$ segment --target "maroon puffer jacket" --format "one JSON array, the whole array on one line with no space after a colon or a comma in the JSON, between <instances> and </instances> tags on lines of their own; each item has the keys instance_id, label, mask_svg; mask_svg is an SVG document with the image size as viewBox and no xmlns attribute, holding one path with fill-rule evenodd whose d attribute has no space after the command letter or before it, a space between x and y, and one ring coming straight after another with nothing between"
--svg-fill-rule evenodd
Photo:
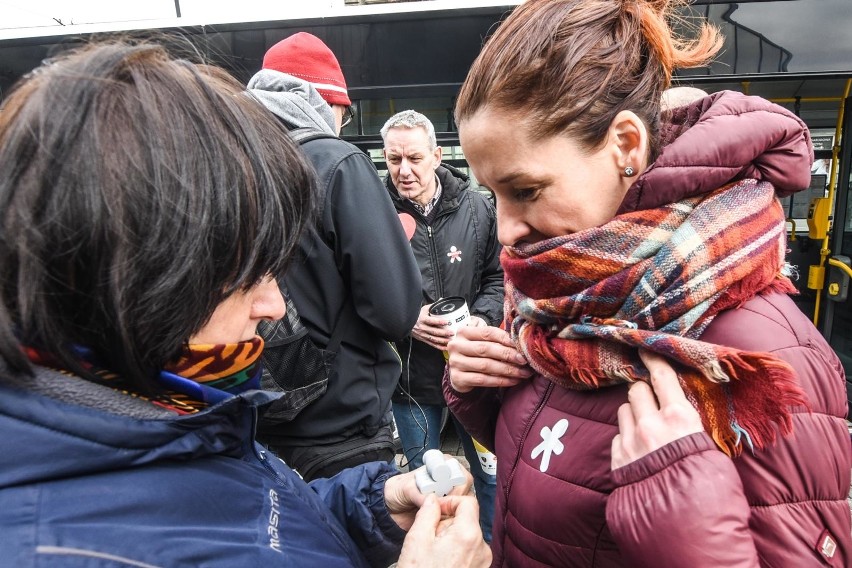
<instances>
[{"instance_id":1,"label":"maroon puffer jacket","mask_svg":"<svg viewBox=\"0 0 852 568\"><path fill-rule=\"evenodd\" d=\"M538 376L512 390L479 389L460 395L445 381L445 395L450 406L475 438L493 447L498 458L498 491L493 536L494 566L529 567L611 567L852 566L852 527L847 499L852 468L852 448L845 421L847 408L844 373L838 358L801 311L784 295L770 293L717 316L701 339L745 350L770 352L791 364L812 408L793 408L793 433L769 448L730 460L704 432L683 438L613 473L610 468L610 447L617 430L617 408L627 400L625 385L585 392L566 390ZM676 111L659 158L631 188L622 210L643 209L715 189L730 180L747 176L772 182L783 196L807 185L812 157L807 129L795 116L761 99L728 92L715 94ZM556 444L544 442L563 432Z\"/></svg>"}]
</instances>

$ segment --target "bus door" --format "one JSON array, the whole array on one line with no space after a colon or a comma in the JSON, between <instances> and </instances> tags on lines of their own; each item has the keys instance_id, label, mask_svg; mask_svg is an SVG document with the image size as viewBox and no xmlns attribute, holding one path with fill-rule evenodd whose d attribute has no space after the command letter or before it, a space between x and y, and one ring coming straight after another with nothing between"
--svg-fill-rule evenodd
<instances>
[{"instance_id":1,"label":"bus door","mask_svg":"<svg viewBox=\"0 0 852 568\"><path fill-rule=\"evenodd\" d=\"M830 185L827 203L811 202L808 221L810 236L824 243L821 250L821 266L810 268L809 279L823 280L821 291L816 294L824 300L824 308L819 310L819 299L815 319L821 317L823 321L816 321L817 325L839 357L845 370L847 381L848 400L852 403L852 193L852 182L850 168L852 160L852 99L847 85L839 133L839 146L835 149L833 165L837 170L833 197ZM834 205L824 211L827 204Z\"/></svg>"}]
</instances>

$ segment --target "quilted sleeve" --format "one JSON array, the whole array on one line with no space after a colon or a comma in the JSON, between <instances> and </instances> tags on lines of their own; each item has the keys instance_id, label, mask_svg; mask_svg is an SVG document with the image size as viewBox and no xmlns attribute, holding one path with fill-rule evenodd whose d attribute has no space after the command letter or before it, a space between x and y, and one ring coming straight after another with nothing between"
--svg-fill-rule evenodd
<instances>
[{"instance_id":1,"label":"quilted sleeve","mask_svg":"<svg viewBox=\"0 0 852 568\"><path fill-rule=\"evenodd\" d=\"M309 484L311 488L329 508L334 516L344 527L373 567L383 568L391 564L399 555L406 534L392 519L384 501L384 486L389 477L400 474L395 465L382 462L371 462L360 466L346 469L332 478L314 480Z\"/></svg>"},{"instance_id":2,"label":"quilted sleeve","mask_svg":"<svg viewBox=\"0 0 852 568\"><path fill-rule=\"evenodd\" d=\"M444 397L449 408L470 435L481 444L492 451L495 447L494 442L497 418L500 410L500 389L494 388L476 388L467 393L458 393L452 386L449 380L449 368L445 367L442 383Z\"/></svg>"},{"instance_id":3,"label":"quilted sleeve","mask_svg":"<svg viewBox=\"0 0 852 568\"><path fill-rule=\"evenodd\" d=\"M683 438L665 446L643 458L614 471L613 478L616 487L607 502L606 513L607 522L627 564L636 567L649 567L690 568L720 566L745 568L759 566L758 556L749 528L749 507L739 477L731 459L719 451L706 433L698 433Z\"/></svg>"}]
</instances>

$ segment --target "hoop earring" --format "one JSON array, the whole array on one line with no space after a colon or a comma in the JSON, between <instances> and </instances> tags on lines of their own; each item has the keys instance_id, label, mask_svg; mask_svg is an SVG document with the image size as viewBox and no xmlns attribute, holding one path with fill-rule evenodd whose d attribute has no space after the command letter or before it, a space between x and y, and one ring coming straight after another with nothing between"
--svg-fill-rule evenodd
<instances>
[{"instance_id":1,"label":"hoop earring","mask_svg":"<svg viewBox=\"0 0 852 568\"><path fill-rule=\"evenodd\" d=\"M623 175L626 177L630 177L634 176L636 172L635 171L633 167L629 166L626 166L623 171Z\"/></svg>"}]
</instances>

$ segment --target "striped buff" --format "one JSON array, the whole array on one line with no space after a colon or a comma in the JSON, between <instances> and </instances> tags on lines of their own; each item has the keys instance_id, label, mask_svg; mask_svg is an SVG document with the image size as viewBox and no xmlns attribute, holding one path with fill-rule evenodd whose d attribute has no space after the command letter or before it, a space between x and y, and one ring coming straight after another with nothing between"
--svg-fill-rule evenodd
<instances>
[{"instance_id":1,"label":"striped buff","mask_svg":"<svg viewBox=\"0 0 852 568\"><path fill-rule=\"evenodd\" d=\"M252 339L232 344L210 345L195 344L185 345L176 361L166 364L156 379L156 392L141 393L121 376L102 367L93 351L84 347L75 347L82 366L92 373L88 380L181 414L194 414L233 395L252 389L260 389L261 359L264 343L262 337L256 336ZM24 351L32 362L72 376L51 353L25 345Z\"/></svg>"},{"instance_id":2,"label":"striped buff","mask_svg":"<svg viewBox=\"0 0 852 568\"><path fill-rule=\"evenodd\" d=\"M656 209L624 214L599 227L529 245L504 248L501 260L506 275L506 324L512 337L535 371L562 387L585 390L649 378L638 356L638 348L658 353L674 364L687 397L700 413L706 430L727 455L739 455L744 443L761 448L775 441L776 424L785 435L791 431L790 405L806 405L805 395L796 384L791 366L767 353L746 352L697 340L718 313L771 290L792 293L796 289L782 273L786 243L784 214L770 183L747 180L721 188L708 196L692 198Z\"/></svg>"},{"instance_id":3,"label":"striped buff","mask_svg":"<svg viewBox=\"0 0 852 568\"><path fill-rule=\"evenodd\" d=\"M231 344L189 344L184 346L177 360L166 365L165 370L179 376L207 386L235 394L251 389L260 389L261 357L264 345L263 339L257 335L253 339Z\"/></svg>"}]
</instances>

